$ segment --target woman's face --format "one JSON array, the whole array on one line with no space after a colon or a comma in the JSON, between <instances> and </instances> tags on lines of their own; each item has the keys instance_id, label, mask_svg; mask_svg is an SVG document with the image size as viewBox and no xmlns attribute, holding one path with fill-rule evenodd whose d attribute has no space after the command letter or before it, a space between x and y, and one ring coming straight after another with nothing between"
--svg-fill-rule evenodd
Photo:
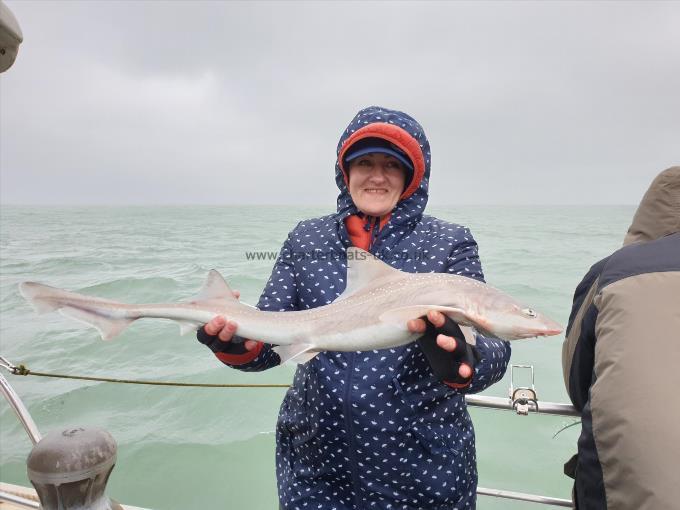
<instances>
[{"instance_id":1,"label":"woman's face","mask_svg":"<svg viewBox=\"0 0 680 510\"><path fill-rule=\"evenodd\" d=\"M349 179L349 191L354 203L360 211L369 216L382 216L391 212L396 205L404 189L405 181L405 170L401 162L394 157L383 153L369 153L350 162L348 171Z\"/></svg>"}]
</instances>

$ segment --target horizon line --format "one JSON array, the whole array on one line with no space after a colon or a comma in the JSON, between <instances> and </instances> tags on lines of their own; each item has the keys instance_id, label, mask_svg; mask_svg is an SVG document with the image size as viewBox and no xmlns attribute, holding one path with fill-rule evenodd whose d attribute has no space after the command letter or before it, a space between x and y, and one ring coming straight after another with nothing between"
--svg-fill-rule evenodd
<instances>
[{"instance_id":1,"label":"horizon line","mask_svg":"<svg viewBox=\"0 0 680 510\"><path fill-rule=\"evenodd\" d=\"M330 208L328 204L302 204L280 203L263 203L259 202L243 203L149 203L136 202L129 203L59 203L4 202L0 201L0 207L293 207ZM437 204L427 203L429 207L521 207L533 206L550 207L568 207L601 206L613 207L626 206L638 206L638 203L523 203L459 203L453 204Z\"/></svg>"}]
</instances>

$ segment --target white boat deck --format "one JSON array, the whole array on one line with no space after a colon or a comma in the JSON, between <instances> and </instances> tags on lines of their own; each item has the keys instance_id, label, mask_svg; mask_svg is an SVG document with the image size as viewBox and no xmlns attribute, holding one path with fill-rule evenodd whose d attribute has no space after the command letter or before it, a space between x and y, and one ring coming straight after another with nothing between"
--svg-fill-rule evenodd
<instances>
[{"instance_id":1,"label":"white boat deck","mask_svg":"<svg viewBox=\"0 0 680 510\"><path fill-rule=\"evenodd\" d=\"M0 510L24 510L28 508L40 508L39 501L35 489L7 483L0 482L0 493L14 496L19 501L15 502L8 501L3 498L0 498ZM150 510L139 507L126 505L122 505L125 510Z\"/></svg>"}]
</instances>

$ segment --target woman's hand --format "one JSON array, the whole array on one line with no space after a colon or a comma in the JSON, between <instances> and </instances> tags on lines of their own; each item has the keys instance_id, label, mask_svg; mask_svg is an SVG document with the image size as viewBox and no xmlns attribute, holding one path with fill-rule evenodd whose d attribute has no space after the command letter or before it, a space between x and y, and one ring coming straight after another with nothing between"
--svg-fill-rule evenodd
<instances>
[{"instance_id":1,"label":"woman's hand","mask_svg":"<svg viewBox=\"0 0 680 510\"><path fill-rule=\"evenodd\" d=\"M238 327L236 322L227 320L224 316L218 315L203 326L206 333L211 336L217 336L220 341L225 342L231 342ZM262 342L247 339L244 343L245 350L252 351ZM240 295L239 291L234 291L233 295L238 299Z\"/></svg>"},{"instance_id":2,"label":"woman's hand","mask_svg":"<svg viewBox=\"0 0 680 510\"><path fill-rule=\"evenodd\" d=\"M454 337L440 334L436 338L437 346L449 352L456 351L457 341ZM443 327L446 317L440 311L430 310L427 315L428 320L437 328ZM427 326L423 319L414 319L407 322L407 326L410 332L424 334L426 330ZM466 379L470 378L473 373L473 369L468 363L461 363L458 372L461 378Z\"/></svg>"}]
</instances>

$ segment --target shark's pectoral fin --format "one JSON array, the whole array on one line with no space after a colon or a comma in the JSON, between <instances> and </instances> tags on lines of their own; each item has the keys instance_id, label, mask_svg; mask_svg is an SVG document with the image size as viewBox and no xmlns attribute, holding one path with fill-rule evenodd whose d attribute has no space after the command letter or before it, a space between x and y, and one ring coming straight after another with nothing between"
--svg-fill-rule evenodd
<instances>
[{"instance_id":1,"label":"shark's pectoral fin","mask_svg":"<svg viewBox=\"0 0 680 510\"><path fill-rule=\"evenodd\" d=\"M94 312L69 306L66 306L59 309L59 313L94 327L98 330L103 340L110 340L121 333L124 329L132 323L135 319L119 318L112 318L101 315Z\"/></svg>"},{"instance_id":2,"label":"shark's pectoral fin","mask_svg":"<svg viewBox=\"0 0 680 510\"><path fill-rule=\"evenodd\" d=\"M199 323L190 321L176 321L180 327L180 335L184 335L190 333L194 333L203 326L203 323Z\"/></svg>"},{"instance_id":3,"label":"shark's pectoral fin","mask_svg":"<svg viewBox=\"0 0 680 510\"><path fill-rule=\"evenodd\" d=\"M293 344L289 345L280 345L272 349L281 357L281 364L288 362L293 362L302 364L314 358L319 353L315 351L310 352L313 346L308 344Z\"/></svg>"},{"instance_id":4,"label":"shark's pectoral fin","mask_svg":"<svg viewBox=\"0 0 680 510\"><path fill-rule=\"evenodd\" d=\"M383 313L379 317L380 321L392 324L401 329L407 329L407 323L409 320L416 319L425 315L431 310L440 311L457 323L464 326L470 326L472 324L464 310L456 308L437 305L414 305L412 306L402 307L389 310Z\"/></svg>"}]
</instances>

